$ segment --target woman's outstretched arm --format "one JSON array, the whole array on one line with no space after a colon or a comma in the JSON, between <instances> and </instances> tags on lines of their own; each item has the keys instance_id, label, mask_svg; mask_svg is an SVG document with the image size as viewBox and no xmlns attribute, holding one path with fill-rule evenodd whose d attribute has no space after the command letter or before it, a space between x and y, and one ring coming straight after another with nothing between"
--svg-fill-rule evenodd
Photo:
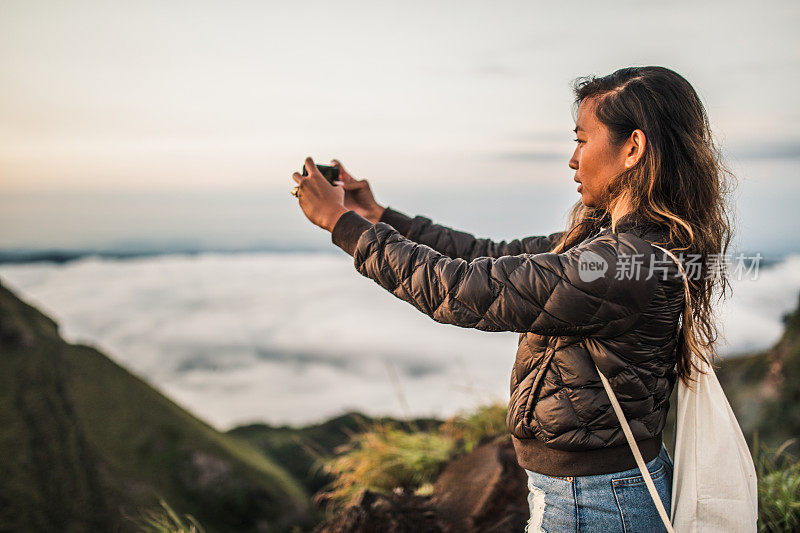
<instances>
[{"instance_id":1,"label":"woman's outstretched arm","mask_svg":"<svg viewBox=\"0 0 800 533\"><path fill-rule=\"evenodd\" d=\"M506 242L505 240L497 242L487 238L477 238L471 234L435 223L429 218L419 215L413 218L400 211L379 205L374 198L369 181L365 179L355 179L338 160L332 160L332 164L339 169L340 180L339 184L345 190L344 205L348 210L353 210L372 223L383 222L392 226L404 236L411 240L428 246L452 258L459 258L470 261L478 257L497 257L527 253L541 253L550 250L555 241L563 232L557 232L549 235L531 236Z\"/></svg>"},{"instance_id":2,"label":"woman's outstretched arm","mask_svg":"<svg viewBox=\"0 0 800 533\"><path fill-rule=\"evenodd\" d=\"M549 253L510 255L495 258L484 256L471 261L448 257L428 246L406 238L392 226L381 222L373 224L353 211L347 211L339 217L332 229L332 241L353 256L356 270L438 322L487 331L532 332L551 335L593 335L597 337L614 337L633 327L640 318L655 291L658 277L648 274L652 267L652 255L640 253L647 248L646 243L628 234L609 234L601 236L561 254ZM641 255L637 276L629 278L615 275L625 263L624 254ZM607 267L599 277L585 271L587 261Z\"/></svg>"},{"instance_id":3,"label":"woman's outstretched arm","mask_svg":"<svg viewBox=\"0 0 800 533\"><path fill-rule=\"evenodd\" d=\"M441 253L451 258L459 258L469 261L479 257L490 257L495 258L508 255L531 254L541 253L549 251L563 231L540 236L530 236L519 239L496 241L486 238L477 238L472 234L439 224L434 223L431 219L421 215L411 217L387 205L379 221L384 222L392 226L405 237L417 243L424 244Z\"/></svg>"}]
</instances>

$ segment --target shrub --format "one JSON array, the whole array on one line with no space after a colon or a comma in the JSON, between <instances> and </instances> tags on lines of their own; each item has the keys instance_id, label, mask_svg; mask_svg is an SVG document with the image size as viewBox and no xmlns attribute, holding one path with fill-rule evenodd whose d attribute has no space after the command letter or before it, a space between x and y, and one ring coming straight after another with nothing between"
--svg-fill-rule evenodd
<instances>
[{"instance_id":1,"label":"shrub","mask_svg":"<svg viewBox=\"0 0 800 533\"><path fill-rule=\"evenodd\" d=\"M471 413L461 414L452 418L445 423L442 429L444 433L448 434L457 441L461 452L469 453L477 446L488 440L500 437L509 439L510 435L506 428L506 422L507 406L497 403L482 406Z\"/></svg>"},{"instance_id":2,"label":"shrub","mask_svg":"<svg viewBox=\"0 0 800 533\"><path fill-rule=\"evenodd\" d=\"M317 499L346 504L354 502L363 489L386 494L396 488L413 490L434 480L444 466L452 457L455 450L455 443L451 438L435 432L405 431L393 423L378 422L363 432L354 435L348 443L336 449L337 455L324 463L323 470L334 478L329 490L320 493Z\"/></svg>"},{"instance_id":3,"label":"shrub","mask_svg":"<svg viewBox=\"0 0 800 533\"><path fill-rule=\"evenodd\" d=\"M361 432L352 435L349 442L335 450L336 456L321 462L321 468L333 478L332 483L315 497L317 502L325 501L336 506L354 503L364 490L386 494L397 488L422 494L429 494L436 479L448 462L460 455L468 452L485 440L505 434L505 406L493 405L482 406L472 413L458 415L450 419L438 429L422 431L414 423L378 422L365 426Z\"/></svg>"}]
</instances>

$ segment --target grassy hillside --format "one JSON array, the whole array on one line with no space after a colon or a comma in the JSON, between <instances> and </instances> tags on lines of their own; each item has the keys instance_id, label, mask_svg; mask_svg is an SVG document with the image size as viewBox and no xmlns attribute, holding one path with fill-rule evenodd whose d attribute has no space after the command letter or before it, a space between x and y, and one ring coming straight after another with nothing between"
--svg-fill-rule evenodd
<instances>
[{"instance_id":1,"label":"grassy hillside","mask_svg":"<svg viewBox=\"0 0 800 533\"><path fill-rule=\"evenodd\" d=\"M279 531L303 520L308 508L308 494L293 477L245 440L218 432L91 347L66 343L59 335L56 323L0 285L0 531L134 531L133 522L126 516L138 516L143 510L158 508L158 497L163 497L176 512L194 515L208 531Z\"/></svg>"}]
</instances>

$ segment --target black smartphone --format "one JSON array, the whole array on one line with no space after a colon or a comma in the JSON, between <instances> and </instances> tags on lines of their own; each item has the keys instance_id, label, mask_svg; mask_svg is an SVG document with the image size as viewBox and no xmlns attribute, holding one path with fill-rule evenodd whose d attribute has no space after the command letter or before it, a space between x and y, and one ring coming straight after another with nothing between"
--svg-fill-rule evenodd
<instances>
[{"instance_id":1,"label":"black smartphone","mask_svg":"<svg viewBox=\"0 0 800 533\"><path fill-rule=\"evenodd\" d=\"M334 181L339 179L339 170L337 167L324 165L316 165L324 177L333 185ZM308 173L307 170L303 164L302 175L307 177Z\"/></svg>"}]
</instances>

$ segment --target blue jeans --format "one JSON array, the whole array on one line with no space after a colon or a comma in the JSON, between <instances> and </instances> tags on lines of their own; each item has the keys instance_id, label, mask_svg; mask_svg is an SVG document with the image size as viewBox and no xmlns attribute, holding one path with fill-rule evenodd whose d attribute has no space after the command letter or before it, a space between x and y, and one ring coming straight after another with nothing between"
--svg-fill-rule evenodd
<instances>
[{"instance_id":1,"label":"blue jeans","mask_svg":"<svg viewBox=\"0 0 800 533\"><path fill-rule=\"evenodd\" d=\"M597 532L608 533L661 532L666 530L639 469L635 468L628 470L607 474L567 477L553 477L526 470L528 478L530 518L525 528L525 533ZM662 447L658 456L646 464L668 516L670 512L673 468L673 462L662 442Z\"/></svg>"}]
</instances>

